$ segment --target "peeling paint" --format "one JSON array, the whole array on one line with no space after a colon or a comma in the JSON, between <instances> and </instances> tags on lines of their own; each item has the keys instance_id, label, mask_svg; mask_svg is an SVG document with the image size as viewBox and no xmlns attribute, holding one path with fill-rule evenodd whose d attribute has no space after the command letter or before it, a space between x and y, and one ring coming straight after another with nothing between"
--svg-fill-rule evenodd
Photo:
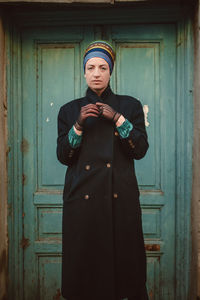
<instances>
[{"instance_id":1,"label":"peeling paint","mask_svg":"<svg viewBox=\"0 0 200 300\"><path fill-rule=\"evenodd\" d=\"M29 149L29 145L28 141L24 138L21 143L21 150L23 153L27 153Z\"/></svg>"},{"instance_id":2,"label":"peeling paint","mask_svg":"<svg viewBox=\"0 0 200 300\"><path fill-rule=\"evenodd\" d=\"M150 124L148 121L148 115L149 109L148 105L144 105L143 108L145 120L145 125L147 128Z\"/></svg>"},{"instance_id":3,"label":"peeling paint","mask_svg":"<svg viewBox=\"0 0 200 300\"><path fill-rule=\"evenodd\" d=\"M0 275L6 268L6 250L4 249L1 254L0 257Z\"/></svg>"},{"instance_id":4,"label":"peeling paint","mask_svg":"<svg viewBox=\"0 0 200 300\"><path fill-rule=\"evenodd\" d=\"M53 300L60 300L61 298L61 293L60 289L57 289L57 291L53 298Z\"/></svg>"},{"instance_id":5,"label":"peeling paint","mask_svg":"<svg viewBox=\"0 0 200 300\"><path fill-rule=\"evenodd\" d=\"M148 251L160 251L160 245L158 244L145 244L145 250Z\"/></svg>"},{"instance_id":6,"label":"peeling paint","mask_svg":"<svg viewBox=\"0 0 200 300\"><path fill-rule=\"evenodd\" d=\"M8 211L8 216L12 216L13 215L13 211L11 203L10 205L9 203L7 207Z\"/></svg>"},{"instance_id":7,"label":"peeling paint","mask_svg":"<svg viewBox=\"0 0 200 300\"><path fill-rule=\"evenodd\" d=\"M23 172L22 177L22 185L26 185L27 181L27 177Z\"/></svg>"},{"instance_id":8,"label":"peeling paint","mask_svg":"<svg viewBox=\"0 0 200 300\"><path fill-rule=\"evenodd\" d=\"M11 147L9 145L6 150L6 155L7 157L10 151L11 151Z\"/></svg>"},{"instance_id":9,"label":"peeling paint","mask_svg":"<svg viewBox=\"0 0 200 300\"><path fill-rule=\"evenodd\" d=\"M21 248L24 249L26 249L29 245L30 247L30 240L27 238L23 237L20 243Z\"/></svg>"},{"instance_id":10,"label":"peeling paint","mask_svg":"<svg viewBox=\"0 0 200 300\"><path fill-rule=\"evenodd\" d=\"M153 299L153 291L151 289L149 293L149 298L152 299Z\"/></svg>"}]
</instances>

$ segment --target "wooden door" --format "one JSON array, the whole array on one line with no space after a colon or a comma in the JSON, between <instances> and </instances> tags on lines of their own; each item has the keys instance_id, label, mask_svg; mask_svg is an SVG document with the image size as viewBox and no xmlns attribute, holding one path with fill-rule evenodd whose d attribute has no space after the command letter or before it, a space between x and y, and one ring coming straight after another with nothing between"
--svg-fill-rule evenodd
<instances>
[{"instance_id":1,"label":"wooden door","mask_svg":"<svg viewBox=\"0 0 200 300\"><path fill-rule=\"evenodd\" d=\"M24 238L28 244L24 251L24 298L28 300L35 299L47 300L59 297L60 293L61 255L62 230L61 226L62 214L62 192L66 168L57 161L56 156L57 118L58 111L61 105L74 98L80 97L81 93L82 79L82 63L81 59L84 50L88 42L94 38L92 31L82 27L69 26L68 28L61 28L31 29L23 33L22 49L23 87L23 139L24 157L23 161L24 185Z\"/></svg>"},{"instance_id":2,"label":"wooden door","mask_svg":"<svg viewBox=\"0 0 200 300\"><path fill-rule=\"evenodd\" d=\"M146 119L145 117L150 146L145 158L136 163L136 171L141 193L140 199L143 215L143 228L147 253L148 271L148 287L150 298L160 300L174 299L175 265L175 125L175 99L176 95L175 84L176 59L175 58L175 27L172 25L153 25L149 26L142 25L126 26L111 26L111 35L112 43L115 44L117 54L115 74L116 91L120 94L126 94L134 96L140 99L143 104Z\"/></svg>"},{"instance_id":3,"label":"wooden door","mask_svg":"<svg viewBox=\"0 0 200 300\"><path fill-rule=\"evenodd\" d=\"M95 39L95 28L91 26L65 26L61 27L35 27L25 29L22 34L22 83L23 105L22 111L23 127L23 173L24 179L23 198L24 266L24 300L39 299L43 300L60 299L61 256L62 230L61 226L62 214L62 192L66 167L59 164L56 158L57 114L61 105L84 94L86 87L83 75L82 60L84 49L89 42ZM147 156L136 164L136 169L141 192L141 201L143 216L143 226L148 262L148 286L150 299L165 300L174 299L175 259L175 42L175 29L173 25L159 25L119 25L107 26L108 39L116 47L117 57L111 84L114 91L120 94L126 94L138 97L148 112L146 122L150 146Z\"/></svg>"}]
</instances>

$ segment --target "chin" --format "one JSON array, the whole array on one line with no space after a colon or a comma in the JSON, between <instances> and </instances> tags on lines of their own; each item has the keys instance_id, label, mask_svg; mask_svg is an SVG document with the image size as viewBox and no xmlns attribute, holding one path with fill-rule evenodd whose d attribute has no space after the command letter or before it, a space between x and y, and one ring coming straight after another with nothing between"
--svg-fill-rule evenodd
<instances>
[{"instance_id":1,"label":"chin","mask_svg":"<svg viewBox=\"0 0 200 300\"><path fill-rule=\"evenodd\" d=\"M93 85L93 88L96 89L101 89L106 88L104 86L100 85Z\"/></svg>"},{"instance_id":2,"label":"chin","mask_svg":"<svg viewBox=\"0 0 200 300\"><path fill-rule=\"evenodd\" d=\"M94 88L92 89L96 92L100 92L106 89L103 87L101 88Z\"/></svg>"}]
</instances>

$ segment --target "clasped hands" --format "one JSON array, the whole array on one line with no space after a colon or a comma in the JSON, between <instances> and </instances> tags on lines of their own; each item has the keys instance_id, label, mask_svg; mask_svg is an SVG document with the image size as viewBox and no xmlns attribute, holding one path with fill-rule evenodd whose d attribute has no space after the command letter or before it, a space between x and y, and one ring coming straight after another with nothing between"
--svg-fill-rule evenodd
<instances>
[{"instance_id":1,"label":"clasped hands","mask_svg":"<svg viewBox=\"0 0 200 300\"><path fill-rule=\"evenodd\" d=\"M114 110L113 108L106 104L104 103L98 102L95 104L89 104L82 107L77 121L76 121L75 125L74 125L76 129L82 131L85 120L89 117L96 117L103 116L103 117L116 123L121 115L121 114Z\"/></svg>"}]
</instances>

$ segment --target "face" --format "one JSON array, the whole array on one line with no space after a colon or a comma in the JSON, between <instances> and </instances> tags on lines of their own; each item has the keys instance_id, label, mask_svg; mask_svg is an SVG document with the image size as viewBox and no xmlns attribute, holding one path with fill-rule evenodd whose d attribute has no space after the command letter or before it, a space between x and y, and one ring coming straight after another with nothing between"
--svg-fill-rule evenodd
<instances>
[{"instance_id":1,"label":"face","mask_svg":"<svg viewBox=\"0 0 200 300\"><path fill-rule=\"evenodd\" d=\"M95 57L88 60L85 67L85 76L87 84L90 88L100 96L103 91L105 90L109 83L110 77L110 71L108 63L103 59L98 57Z\"/></svg>"}]
</instances>

